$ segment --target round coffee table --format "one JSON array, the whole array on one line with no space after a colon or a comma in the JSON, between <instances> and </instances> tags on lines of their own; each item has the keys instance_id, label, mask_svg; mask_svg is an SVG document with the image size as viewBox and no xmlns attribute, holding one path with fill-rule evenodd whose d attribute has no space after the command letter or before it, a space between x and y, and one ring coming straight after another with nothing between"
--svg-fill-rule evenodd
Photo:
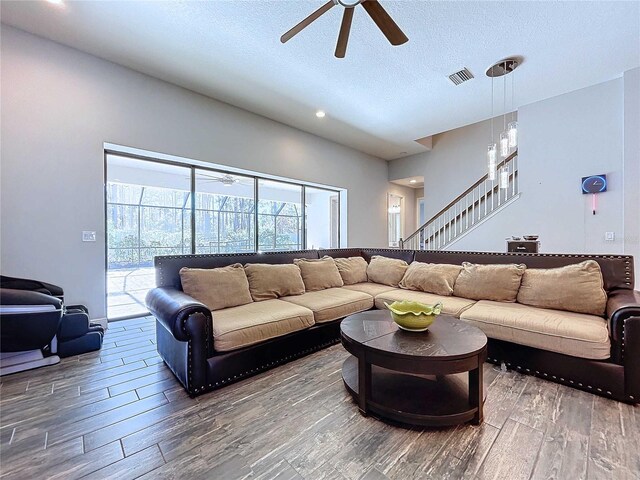
<instances>
[{"instance_id":1,"label":"round coffee table","mask_svg":"<svg viewBox=\"0 0 640 480\"><path fill-rule=\"evenodd\" d=\"M361 413L366 416L370 413L384 420L420 426L444 426L470 422L480 424L483 418L484 391L483 384L483 365L487 355L487 338L481 330L451 316L440 314L427 332L410 332L399 329L385 309L359 313L346 317L341 324L341 341L346 350L352 354L343 364L342 373L345 386L358 404Z\"/></svg>"}]
</instances>

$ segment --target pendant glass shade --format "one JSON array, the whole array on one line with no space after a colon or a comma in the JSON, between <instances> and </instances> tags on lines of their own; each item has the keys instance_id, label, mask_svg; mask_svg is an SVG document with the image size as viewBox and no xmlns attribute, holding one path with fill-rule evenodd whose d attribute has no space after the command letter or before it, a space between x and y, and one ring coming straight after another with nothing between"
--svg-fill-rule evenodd
<instances>
[{"instance_id":1,"label":"pendant glass shade","mask_svg":"<svg viewBox=\"0 0 640 480\"><path fill-rule=\"evenodd\" d=\"M501 169L500 176L499 186L503 189L508 189L509 185L509 174L508 169L505 167Z\"/></svg>"},{"instance_id":2,"label":"pendant glass shade","mask_svg":"<svg viewBox=\"0 0 640 480\"><path fill-rule=\"evenodd\" d=\"M516 121L513 121L508 124L507 130L509 143L509 147L514 149L517 145L518 138L517 137L518 132L517 129L518 126Z\"/></svg>"},{"instance_id":3,"label":"pendant glass shade","mask_svg":"<svg viewBox=\"0 0 640 480\"><path fill-rule=\"evenodd\" d=\"M500 149L500 153L501 157L506 158L509 154L509 141L507 132L504 132L500 134L500 143L499 141Z\"/></svg>"},{"instance_id":4,"label":"pendant glass shade","mask_svg":"<svg viewBox=\"0 0 640 480\"><path fill-rule=\"evenodd\" d=\"M496 174L497 152L497 147L495 143L493 143L488 145L487 153L488 175L488 179L492 181L496 180Z\"/></svg>"}]
</instances>

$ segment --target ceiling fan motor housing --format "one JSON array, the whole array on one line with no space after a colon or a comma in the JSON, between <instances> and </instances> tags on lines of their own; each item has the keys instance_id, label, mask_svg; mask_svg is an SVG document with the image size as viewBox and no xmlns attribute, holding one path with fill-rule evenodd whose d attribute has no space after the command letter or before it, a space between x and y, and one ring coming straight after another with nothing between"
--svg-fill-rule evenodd
<instances>
[{"instance_id":1,"label":"ceiling fan motor housing","mask_svg":"<svg viewBox=\"0 0 640 480\"><path fill-rule=\"evenodd\" d=\"M366 0L333 0L336 5L340 5L346 8L352 8Z\"/></svg>"}]
</instances>

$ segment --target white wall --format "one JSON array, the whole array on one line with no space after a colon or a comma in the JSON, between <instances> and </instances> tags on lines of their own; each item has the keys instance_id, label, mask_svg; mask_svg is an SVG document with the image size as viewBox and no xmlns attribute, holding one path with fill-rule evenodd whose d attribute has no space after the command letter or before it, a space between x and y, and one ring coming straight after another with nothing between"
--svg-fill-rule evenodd
<instances>
[{"instance_id":1,"label":"white wall","mask_svg":"<svg viewBox=\"0 0 640 480\"><path fill-rule=\"evenodd\" d=\"M388 162L389 170L388 178L390 181L404 179L422 175L426 154L418 154L394 160Z\"/></svg>"},{"instance_id":2,"label":"white wall","mask_svg":"<svg viewBox=\"0 0 640 480\"><path fill-rule=\"evenodd\" d=\"M636 278L636 286L640 284L640 67L624 73L623 77L624 87L624 207L624 223L623 248L625 253L634 255Z\"/></svg>"},{"instance_id":3,"label":"white wall","mask_svg":"<svg viewBox=\"0 0 640 480\"><path fill-rule=\"evenodd\" d=\"M505 237L512 235L540 234L541 252L594 253L623 253L623 208L623 81L618 79L521 107L518 112L519 130L519 175L521 198L451 246L451 250L472 250L505 251ZM591 196L581 194L580 181L583 176L606 173L609 185L607 192L598 195L596 216L591 212ZM616 232L615 242L604 242L605 231ZM471 168L484 170L484 160L479 160Z\"/></svg>"},{"instance_id":4,"label":"white wall","mask_svg":"<svg viewBox=\"0 0 640 480\"><path fill-rule=\"evenodd\" d=\"M2 24L1 41L1 211L1 258L3 274L36 278L62 285L70 302L87 303L94 318L105 315L104 177L103 142L128 146L348 189L348 244L356 246L385 246L387 237L386 224L387 165L384 161L89 55ZM97 230L97 243L81 243L81 230Z\"/></svg>"}]
</instances>

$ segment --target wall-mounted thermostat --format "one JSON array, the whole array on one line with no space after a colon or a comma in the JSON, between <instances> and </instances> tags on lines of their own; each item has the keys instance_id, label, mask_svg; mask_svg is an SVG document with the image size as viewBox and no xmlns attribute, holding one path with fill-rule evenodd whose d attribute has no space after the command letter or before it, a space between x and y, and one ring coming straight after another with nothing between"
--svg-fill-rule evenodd
<instances>
[{"instance_id":1,"label":"wall-mounted thermostat","mask_svg":"<svg viewBox=\"0 0 640 480\"><path fill-rule=\"evenodd\" d=\"M82 234L82 241L85 242L95 242L96 240L96 231L83 231Z\"/></svg>"}]
</instances>

